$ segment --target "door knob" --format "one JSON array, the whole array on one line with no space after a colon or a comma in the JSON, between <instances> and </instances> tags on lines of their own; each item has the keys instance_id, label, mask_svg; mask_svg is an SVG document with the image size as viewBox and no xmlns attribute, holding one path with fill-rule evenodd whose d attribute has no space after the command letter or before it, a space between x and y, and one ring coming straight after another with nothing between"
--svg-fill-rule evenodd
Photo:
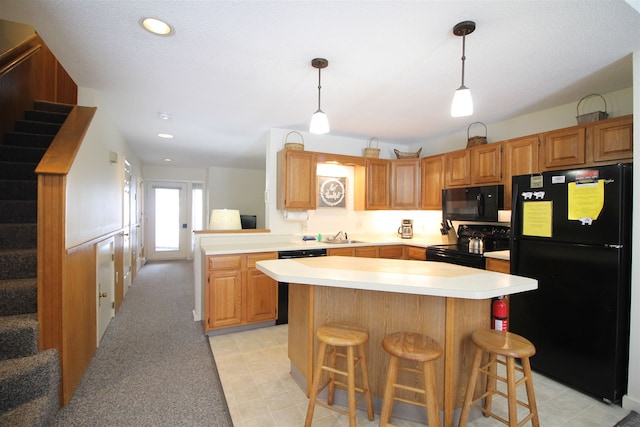
<instances>
[{"instance_id":1,"label":"door knob","mask_svg":"<svg viewBox=\"0 0 640 427\"><path fill-rule=\"evenodd\" d=\"M99 296L99 297L104 298L108 297L107 296L107 294L105 291L104 293L100 293Z\"/></svg>"}]
</instances>

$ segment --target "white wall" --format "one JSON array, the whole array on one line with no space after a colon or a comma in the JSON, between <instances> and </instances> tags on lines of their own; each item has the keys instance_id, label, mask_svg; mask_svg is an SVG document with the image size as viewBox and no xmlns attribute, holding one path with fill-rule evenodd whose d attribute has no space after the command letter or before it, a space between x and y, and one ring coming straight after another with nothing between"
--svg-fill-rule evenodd
<instances>
[{"instance_id":1,"label":"white wall","mask_svg":"<svg viewBox=\"0 0 640 427\"><path fill-rule=\"evenodd\" d=\"M66 244L69 248L120 229L123 225L123 195L124 161L125 157L132 165L132 173L135 179L140 173L140 165L138 159L130 151L125 141L115 128L106 110L100 107L101 103L100 93L91 89L78 88L78 105L98 107L96 113L82 145L77 154L76 159L67 177L67 205ZM117 163L110 163L110 151L118 154Z\"/></svg>"},{"instance_id":2,"label":"white wall","mask_svg":"<svg viewBox=\"0 0 640 427\"><path fill-rule=\"evenodd\" d=\"M632 261L631 319L628 388L627 394L623 398L623 407L640 412L640 365L638 362L640 359L640 263ZM636 107L640 106L640 51L634 52L633 63L633 75L634 79L633 102ZM636 253L640 250L640 209L633 208L633 243ZM640 153L640 122L634 119L634 153ZM640 200L640 174L636 168L634 174L634 200ZM638 260L637 254L633 259Z\"/></svg>"},{"instance_id":3,"label":"white wall","mask_svg":"<svg viewBox=\"0 0 640 427\"><path fill-rule=\"evenodd\" d=\"M576 114L577 100L576 102L517 117L512 119L494 123L484 123L487 127L487 139L488 143L501 141L555 129L559 129L577 125ZM431 140L421 144L417 144L410 150L414 151L423 146L422 156L441 153L465 148L467 143L467 126L458 132L444 137ZM609 117L616 117L633 114L633 88L628 88L611 93L601 94L605 97ZM580 108L582 113L602 110L604 106L601 99L594 96L584 101ZM484 131L481 126L476 125L470 129L471 136L482 135ZM483 120L475 117L469 119L469 123Z\"/></svg>"},{"instance_id":4,"label":"white wall","mask_svg":"<svg viewBox=\"0 0 640 427\"><path fill-rule=\"evenodd\" d=\"M238 209L241 214L257 215L257 229L265 228L265 207L264 202L265 174L265 170L213 167L208 168L208 179L207 183L208 191L208 213L204 216L208 220L211 209Z\"/></svg>"}]
</instances>

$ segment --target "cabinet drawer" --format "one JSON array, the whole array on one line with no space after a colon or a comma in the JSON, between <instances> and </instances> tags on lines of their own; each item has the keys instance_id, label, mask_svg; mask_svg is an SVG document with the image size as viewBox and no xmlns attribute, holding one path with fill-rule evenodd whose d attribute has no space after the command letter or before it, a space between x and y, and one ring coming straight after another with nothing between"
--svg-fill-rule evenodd
<instances>
[{"instance_id":1,"label":"cabinet drawer","mask_svg":"<svg viewBox=\"0 0 640 427\"><path fill-rule=\"evenodd\" d=\"M408 247L407 250L407 258L411 260L426 260L426 248L416 247Z\"/></svg>"},{"instance_id":2,"label":"cabinet drawer","mask_svg":"<svg viewBox=\"0 0 640 427\"><path fill-rule=\"evenodd\" d=\"M266 253L253 253L247 255L247 268L255 268L256 262L263 260L273 260L278 258L278 252L268 252Z\"/></svg>"},{"instance_id":3,"label":"cabinet drawer","mask_svg":"<svg viewBox=\"0 0 640 427\"><path fill-rule=\"evenodd\" d=\"M403 259L404 255L404 246L397 246L379 246L379 257L382 258Z\"/></svg>"},{"instance_id":4,"label":"cabinet drawer","mask_svg":"<svg viewBox=\"0 0 640 427\"><path fill-rule=\"evenodd\" d=\"M355 247L354 255L357 257L362 257L377 258L378 256L378 248L376 247L357 247L356 249Z\"/></svg>"},{"instance_id":5,"label":"cabinet drawer","mask_svg":"<svg viewBox=\"0 0 640 427\"><path fill-rule=\"evenodd\" d=\"M501 273L510 274L510 261L506 260L492 258L486 257L486 270L491 271L499 272Z\"/></svg>"},{"instance_id":6,"label":"cabinet drawer","mask_svg":"<svg viewBox=\"0 0 640 427\"><path fill-rule=\"evenodd\" d=\"M242 255L222 255L220 256L209 256L208 268L209 270L222 269L242 269Z\"/></svg>"}]
</instances>

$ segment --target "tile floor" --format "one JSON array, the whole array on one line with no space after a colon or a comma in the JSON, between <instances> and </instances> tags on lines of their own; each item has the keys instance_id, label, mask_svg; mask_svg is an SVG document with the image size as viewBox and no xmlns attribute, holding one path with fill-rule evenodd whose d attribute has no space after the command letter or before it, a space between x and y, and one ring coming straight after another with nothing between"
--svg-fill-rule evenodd
<instances>
[{"instance_id":1,"label":"tile floor","mask_svg":"<svg viewBox=\"0 0 640 427\"><path fill-rule=\"evenodd\" d=\"M211 337L209 339L235 427L298 427L303 425L308 401L305 395L289 375L290 364L287 354L287 324L271 327ZM534 373L534 383L541 426L547 427L611 427L630 412L616 405L608 405ZM336 427L348 426L348 418L321 407L316 407L313 427L331 426ZM503 425L491 418L479 417L467 424L471 427L481 427ZM358 425L369 427L378 426L379 420L378 412L373 422L368 420L364 411L358 411ZM393 419L398 427L414 427L420 424ZM503 399L497 397L495 405L500 405Z\"/></svg>"}]
</instances>

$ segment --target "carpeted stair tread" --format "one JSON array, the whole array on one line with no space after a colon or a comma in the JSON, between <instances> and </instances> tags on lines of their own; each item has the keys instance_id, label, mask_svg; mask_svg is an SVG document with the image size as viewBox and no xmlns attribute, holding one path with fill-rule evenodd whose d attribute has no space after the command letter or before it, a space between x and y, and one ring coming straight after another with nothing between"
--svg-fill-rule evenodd
<instances>
[{"instance_id":1,"label":"carpeted stair tread","mask_svg":"<svg viewBox=\"0 0 640 427\"><path fill-rule=\"evenodd\" d=\"M0 265L4 266L0 270L0 280L33 278L37 276L37 249L20 249L14 250L0 249Z\"/></svg>"},{"instance_id":2,"label":"carpeted stair tread","mask_svg":"<svg viewBox=\"0 0 640 427\"><path fill-rule=\"evenodd\" d=\"M0 161L20 162L21 163L28 162L39 163L46 151L46 148L32 147L9 146L5 145L0 145Z\"/></svg>"},{"instance_id":3,"label":"carpeted stair tread","mask_svg":"<svg viewBox=\"0 0 640 427\"><path fill-rule=\"evenodd\" d=\"M32 121L36 121L49 123L62 124L66 119L68 115L67 113L60 113L51 111L35 110L27 110L24 116L25 120Z\"/></svg>"},{"instance_id":4,"label":"carpeted stair tread","mask_svg":"<svg viewBox=\"0 0 640 427\"><path fill-rule=\"evenodd\" d=\"M5 200L37 200L37 189L38 185L37 181L29 180L0 180L0 199Z\"/></svg>"},{"instance_id":5,"label":"carpeted stair tread","mask_svg":"<svg viewBox=\"0 0 640 427\"><path fill-rule=\"evenodd\" d=\"M41 111L49 111L54 112L63 113L68 115L73 109L74 105L71 104L57 103L47 101L37 100L34 103L34 109Z\"/></svg>"},{"instance_id":6,"label":"carpeted stair tread","mask_svg":"<svg viewBox=\"0 0 640 427\"><path fill-rule=\"evenodd\" d=\"M0 249L37 249L37 223L0 224Z\"/></svg>"},{"instance_id":7,"label":"carpeted stair tread","mask_svg":"<svg viewBox=\"0 0 640 427\"><path fill-rule=\"evenodd\" d=\"M0 223L14 223L18 222L31 223L37 223L37 200L0 200Z\"/></svg>"},{"instance_id":8,"label":"carpeted stair tread","mask_svg":"<svg viewBox=\"0 0 640 427\"><path fill-rule=\"evenodd\" d=\"M25 120L20 120L15 123L15 131L22 132L49 135L55 136L58 132L61 127L61 124L56 124Z\"/></svg>"},{"instance_id":9,"label":"carpeted stair tread","mask_svg":"<svg viewBox=\"0 0 640 427\"><path fill-rule=\"evenodd\" d=\"M0 179L19 180L37 180L37 174L34 172L38 164L37 162L22 162L0 161Z\"/></svg>"},{"instance_id":10,"label":"carpeted stair tread","mask_svg":"<svg viewBox=\"0 0 640 427\"><path fill-rule=\"evenodd\" d=\"M33 133L19 132L11 131L5 133L3 140L3 145L14 146L35 147L46 148L50 146L55 136Z\"/></svg>"},{"instance_id":11,"label":"carpeted stair tread","mask_svg":"<svg viewBox=\"0 0 640 427\"><path fill-rule=\"evenodd\" d=\"M17 358L21 358L34 355L38 353L38 327L37 314L32 313L9 316L0 316L0 360L4 360Z\"/></svg>"},{"instance_id":12,"label":"carpeted stair tread","mask_svg":"<svg viewBox=\"0 0 640 427\"><path fill-rule=\"evenodd\" d=\"M34 276L33 278L0 280L0 316L9 316L21 314L33 313L37 313L37 280Z\"/></svg>"},{"instance_id":13,"label":"carpeted stair tread","mask_svg":"<svg viewBox=\"0 0 640 427\"><path fill-rule=\"evenodd\" d=\"M47 401L43 404L36 405L42 413L41 417L47 421L42 425L46 425L54 418L58 408L60 372L58 351L54 349L49 349L32 356L0 361L0 421L0 425L18 425L18 418L12 418L24 415L21 410L19 414L11 414L11 410L18 408L26 403L45 397Z\"/></svg>"},{"instance_id":14,"label":"carpeted stair tread","mask_svg":"<svg viewBox=\"0 0 640 427\"><path fill-rule=\"evenodd\" d=\"M27 402L0 415L0 426L15 427L45 427L50 426L58 409L52 403L52 397L47 395Z\"/></svg>"}]
</instances>

